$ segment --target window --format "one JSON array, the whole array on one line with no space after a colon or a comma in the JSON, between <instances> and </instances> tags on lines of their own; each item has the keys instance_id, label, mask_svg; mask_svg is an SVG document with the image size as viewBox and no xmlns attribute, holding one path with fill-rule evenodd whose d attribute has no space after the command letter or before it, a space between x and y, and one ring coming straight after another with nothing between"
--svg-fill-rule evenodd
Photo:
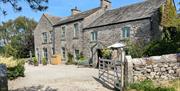
<instances>
[{"instance_id":1,"label":"window","mask_svg":"<svg viewBox=\"0 0 180 91\"><path fill-rule=\"evenodd\" d=\"M64 38L65 38L65 34L66 28L64 25L61 29L62 30L61 33L61 37Z\"/></svg>"},{"instance_id":2,"label":"window","mask_svg":"<svg viewBox=\"0 0 180 91\"><path fill-rule=\"evenodd\" d=\"M50 44L53 40L53 33L54 32L50 31Z\"/></svg>"},{"instance_id":3,"label":"window","mask_svg":"<svg viewBox=\"0 0 180 91\"><path fill-rule=\"evenodd\" d=\"M97 41L97 32L91 32L91 41Z\"/></svg>"},{"instance_id":4,"label":"window","mask_svg":"<svg viewBox=\"0 0 180 91\"><path fill-rule=\"evenodd\" d=\"M65 49L63 46L62 49L61 48L62 51L62 55L64 60L66 58L66 54Z\"/></svg>"},{"instance_id":5,"label":"window","mask_svg":"<svg viewBox=\"0 0 180 91\"><path fill-rule=\"evenodd\" d=\"M79 29L79 24L77 23L75 24L74 25L74 37L77 37Z\"/></svg>"},{"instance_id":6,"label":"window","mask_svg":"<svg viewBox=\"0 0 180 91\"><path fill-rule=\"evenodd\" d=\"M74 49L76 50L74 50L74 55L75 59L79 59L80 54L79 50Z\"/></svg>"},{"instance_id":7,"label":"window","mask_svg":"<svg viewBox=\"0 0 180 91\"><path fill-rule=\"evenodd\" d=\"M43 43L47 43L47 33L45 31L43 34L42 32L43 38Z\"/></svg>"},{"instance_id":8,"label":"window","mask_svg":"<svg viewBox=\"0 0 180 91\"><path fill-rule=\"evenodd\" d=\"M124 27L122 30L122 37L125 38L129 38L130 36L130 27Z\"/></svg>"},{"instance_id":9,"label":"window","mask_svg":"<svg viewBox=\"0 0 180 91\"><path fill-rule=\"evenodd\" d=\"M54 56L55 52L54 47L52 47L52 53Z\"/></svg>"},{"instance_id":10,"label":"window","mask_svg":"<svg viewBox=\"0 0 180 91\"><path fill-rule=\"evenodd\" d=\"M48 59L48 55L47 48L43 48L43 52L44 58L46 58L47 61Z\"/></svg>"}]
</instances>

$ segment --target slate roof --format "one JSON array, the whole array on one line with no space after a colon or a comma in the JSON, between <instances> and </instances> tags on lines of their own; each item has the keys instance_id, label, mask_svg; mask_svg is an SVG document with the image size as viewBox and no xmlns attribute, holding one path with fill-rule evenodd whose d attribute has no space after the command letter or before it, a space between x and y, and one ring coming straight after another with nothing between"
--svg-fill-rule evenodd
<instances>
[{"instance_id":1,"label":"slate roof","mask_svg":"<svg viewBox=\"0 0 180 91\"><path fill-rule=\"evenodd\" d=\"M87 17L95 12L101 8L99 7L97 8L96 8L82 12L78 14L67 17L63 19L59 22L56 24L54 25L56 26L60 25L71 22L78 20L85 19L83 18Z\"/></svg>"},{"instance_id":2,"label":"slate roof","mask_svg":"<svg viewBox=\"0 0 180 91\"><path fill-rule=\"evenodd\" d=\"M146 18L152 16L153 12L159 8L163 3L165 3L166 0L149 0L145 1L138 3L130 5L115 9L106 11L104 14L95 21L85 28L90 28L95 27L102 26L106 25L111 24L119 23L133 20Z\"/></svg>"},{"instance_id":3,"label":"slate roof","mask_svg":"<svg viewBox=\"0 0 180 91\"><path fill-rule=\"evenodd\" d=\"M51 23L53 25L57 23L61 20L61 18L57 16L53 16L48 14L44 14L44 15Z\"/></svg>"}]
</instances>

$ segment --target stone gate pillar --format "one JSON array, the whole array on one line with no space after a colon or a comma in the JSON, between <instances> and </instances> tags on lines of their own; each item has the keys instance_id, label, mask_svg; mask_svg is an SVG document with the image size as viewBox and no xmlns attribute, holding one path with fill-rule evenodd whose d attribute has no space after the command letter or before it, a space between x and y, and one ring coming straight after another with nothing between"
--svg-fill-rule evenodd
<instances>
[{"instance_id":1,"label":"stone gate pillar","mask_svg":"<svg viewBox=\"0 0 180 91\"><path fill-rule=\"evenodd\" d=\"M7 73L7 69L5 65L0 64L0 91L8 91L8 82Z\"/></svg>"}]
</instances>

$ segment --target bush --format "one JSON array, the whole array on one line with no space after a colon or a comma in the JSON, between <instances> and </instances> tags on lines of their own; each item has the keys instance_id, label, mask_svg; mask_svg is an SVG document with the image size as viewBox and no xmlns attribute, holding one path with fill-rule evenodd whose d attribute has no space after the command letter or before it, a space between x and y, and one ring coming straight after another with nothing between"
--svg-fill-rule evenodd
<instances>
[{"instance_id":1,"label":"bush","mask_svg":"<svg viewBox=\"0 0 180 91\"><path fill-rule=\"evenodd\" d=\"M68 61L65 63L68 65L75 64L75 62L73 60L73 55L70 53L68 53Z\"/></svg>"},{"instance_id":2,"label":"bush","mask_svg":"<svg viewBox=\"0 0 180 91\"><path fill-rule=\"evenodd\" d=\"M129 55L130 55L134 58L144 57L143 56L144 50L144 46L145 44L141 41L140 41L137 43L130 42L129 40L125 43L127 44L127 48L125 48L126 54Z\"/></svg>"},{"instance_id":3,"label":"bush","mask_svg":"<svg viewBox=\"0 0 180 91\"><path fill-rule=\"evenodd\" d=\"M16 66L11 68L7 68L8 70L8 78L11 80L16 79L18 77L24 77L24 73L25 69L23 64L19 64Z\"/></svg>"},{"instance_id":4,"label":"bush","mask_svg":"<svg viewBox=\"0 0 180 91\"><path fill-rule=\"evenodd\" d=\"M110 59L111 57L111 50L109 49L103 49L102 52L102 57L105 59Z\"/></svg>"},{"instance_id":5,"label":"bush","mask_svg":"<svg viewBox=\"0 0 180 91\"><path fill-rule=\"evenodd\" d=\"M170 87L169 88L167 87L156 87L151 80L146 80L136 83L130 84L129 88L131 89L135 89L137 91L175 91L175 89Z\"/></svg>"},{"instance_id":6,"label":"bush","mask_svg":"<svg viewBox=\"0 0 180 91\"><path fill-rule=\"evenodd\" d=\"M47 65L47 61L46 58L43 58L42 60L42 64L45 65Z\"/></svg>"},{"instance_id":7,"label":"bush","mask_svg":"<svg viewBox=\"0 0 180 91\"><path fill-rule=\"evenodd\" d=\"M8 58L0 56L0 64L5 64L7 67L8 73L7 71L8 75L8 79L12 80L17 78L20 77L24 77L24 70L25 72L24 64L25 64L24 60L21 60L13 59L13 57L10 57Z\"/></svg>"},{"instance_id":8,"label":"bush","mask_svg":"<svg viewBox=\"0 0 180 91\"><path fill-rule=\"evenodd\" d=\"M34 66L38 66L38 61L36 57L34 57L33 60Z\"/></svg>"}]
</instances>

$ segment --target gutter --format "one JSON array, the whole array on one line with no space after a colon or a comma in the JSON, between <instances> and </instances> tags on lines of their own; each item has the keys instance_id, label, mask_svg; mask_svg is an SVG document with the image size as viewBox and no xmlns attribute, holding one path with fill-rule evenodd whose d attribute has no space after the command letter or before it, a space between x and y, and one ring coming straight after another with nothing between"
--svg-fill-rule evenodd
<instances>
[{"instance_id":1,"label":"gutter","mask_svg":"<svg viewBox=\"0 0 180 91\"><path fill-rule=\"evenodd\" d=\"M102 25L91 27L84 28L83 30L89 29L102 27L106 26L115 25L117 24L129 22L142 20L147 19L151 19L150 15L149 17L142 18L131 20L118 22L116 23L112 23L104 25Z\"/></svg>"},{"instance_id":2,"label":"gutter","mask_svg":"<svg viewBox=\"0 0 180 91\"><path fill-rule=\"evenodd\" d=\"M81 20L85 19L83 18L79 19L66 22L53 25L53 27L57 27L60 26L64 24L75 22Z\"/></svg>"}]
</instances>

